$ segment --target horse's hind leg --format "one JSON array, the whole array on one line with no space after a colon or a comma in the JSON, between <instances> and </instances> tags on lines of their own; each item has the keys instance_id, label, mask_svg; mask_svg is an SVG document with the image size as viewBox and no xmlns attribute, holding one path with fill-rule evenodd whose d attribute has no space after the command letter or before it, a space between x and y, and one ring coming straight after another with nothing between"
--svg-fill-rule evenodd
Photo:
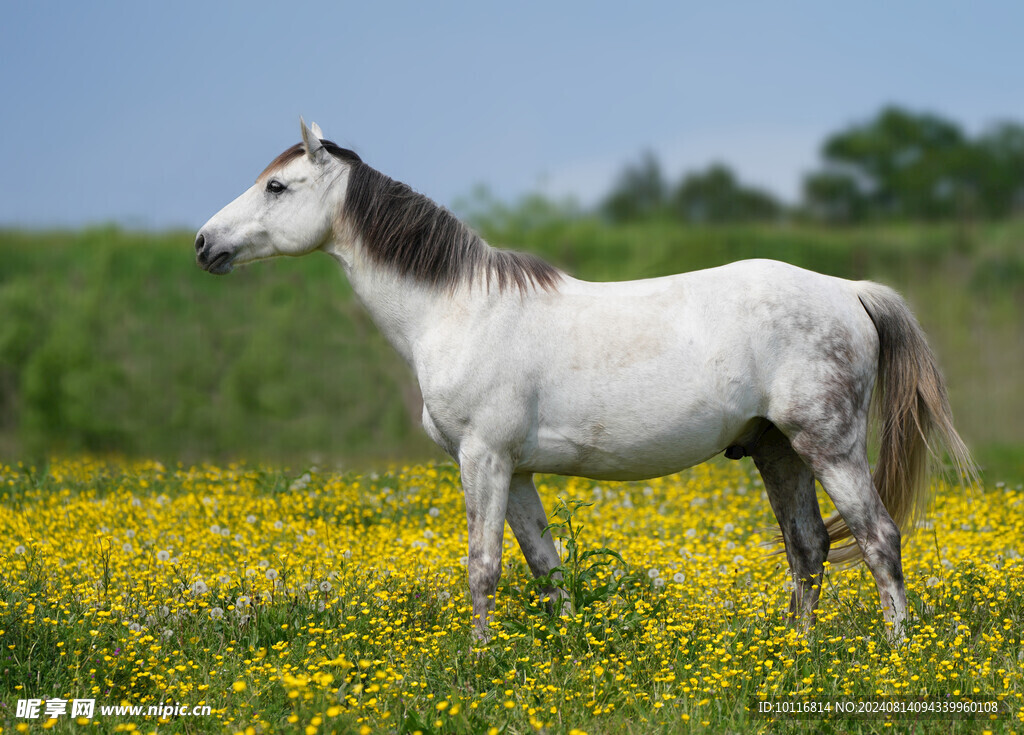
<instances>
[{"instance_id":1,"label":"horse's hind leg","mask_svg":"<svg viewBox=\"0 0 1024 735\"><path fill-rule=\"evenodd\" d=\"M768 497L782 532L787 556L795 588L790 601L790 619L795 620L799 616L805 629L813 624L822 582L824 564L829 550L829 536L822 519L815 491L813 473L794 451L788 439L773 425L761 437L751 451L752 457L762 477Z\"/></svg>"},{"instance_id":2,"label":"horse's hind leg","mask_svg":"<svg viewBox=\"0 0 1024 735\"><path fill-rule=\"evenodd\" d=\"M896 638L901 639L905 636L907 605L901 557L901 532L882 502L872 482L867 457L861 445L860 449L840 458L824 459L813 459L815 473L860 547L864 561L874 577L879 594L884 618L887 624L891 625Z\"/></svg>"},{"instance_id":3,"label":"horse's hind leg","mask_svg":"<svg viewBox=\"0 0 1024 735\"><path fill-rule=\"evenodd\" d=\"M832 501L859 547L865 563L875 579L886 624L892 625L894 637L902 639L905 635L906 599L901 557L901 533L882 501L873 484L866 451L867 397L858 411L850 410L830 421L804 421L804 425L790 434L792 447L810 467Z\"/></svg>"}]
</instances>

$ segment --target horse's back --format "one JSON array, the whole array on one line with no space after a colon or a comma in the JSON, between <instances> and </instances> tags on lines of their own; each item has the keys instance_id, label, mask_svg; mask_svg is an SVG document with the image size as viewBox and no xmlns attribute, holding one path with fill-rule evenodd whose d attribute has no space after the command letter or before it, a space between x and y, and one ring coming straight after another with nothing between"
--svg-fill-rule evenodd
<instances>
[{"instance_id":1,"label":"horse's back","mask_svg":"<svg viewBox=\"0 0 1024 735\"><path fill-rule=\"evenodd\" d=\"M554 297L550 310L539 319L550 322L539 331L549 335L563 331L554 322L569 326L576 336L568 342L557 340L576 361L579 355L599 349L616 362L635 362L656 352L684 360L698 350L718 360L737 360L745 365L756 357L757 368L766 368L766 361L802 359L827 347L821 343L842 334L854 340L870 336L875 331L859 300L857 283L771 260L757 258L699 271L645 280L600 283L571 280ZM609 345L622 348L608 351Z\"/></svg>"}]
</instances>

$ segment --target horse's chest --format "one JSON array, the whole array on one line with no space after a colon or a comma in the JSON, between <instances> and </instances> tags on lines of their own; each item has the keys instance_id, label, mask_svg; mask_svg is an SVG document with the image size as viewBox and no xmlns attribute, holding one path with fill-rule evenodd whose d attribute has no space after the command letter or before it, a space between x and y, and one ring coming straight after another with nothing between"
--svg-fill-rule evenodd
<instances>
[{"instance_id":1,"label":"horse's chest","mask_svg":"<svg viewBox=\"0 0 1024 735\"><path fill-rule=\"evenodd\" d=\"M429 437L433 441L448 454L458 460L458 449L459 441L450 427L445 430L435 421L426 404L424 404L422 415L422 424L424 429Z\"/></svg>"}]
</instances>

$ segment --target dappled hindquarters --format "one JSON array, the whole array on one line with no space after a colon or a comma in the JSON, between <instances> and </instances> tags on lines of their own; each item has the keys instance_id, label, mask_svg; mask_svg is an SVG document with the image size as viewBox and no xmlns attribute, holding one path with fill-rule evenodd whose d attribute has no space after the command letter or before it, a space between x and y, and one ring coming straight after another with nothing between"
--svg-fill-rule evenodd
<instances>
[{"instance_id":1,"label":"dappled hindquarters","mask_svg":"<svg viewBox=\"0 0 1024 735\"><path fill-rule=\"evenodd\" d=\"M817 625L808 635L785 624L790 590L784 555L773 555L774 520L759 480L741 463L703 465L680 475L636 484L540 476L537 486L554 523L574 610L552 615L543 605L510 532L505 532L504 567L491 643L475 648L466 578L467 526L456 466L410 466L375 474L249 466L165 466L153 461L55 460L46 468L2 467L4 564L0 576L0 640L4 647L4 728L32 721L15 716L18 699L95 698L94 722L107 730L133 723L144 731L314 732L399 730L428 732L645 731L663 725L713 731L769 728L751 709L761 697L1003 697L1011 713L983 726L997 732L1021 728L1024 655L1019 636L1024 605L1024 494L1019 487L938 487L933 510L903 549L912 617L909 642L897 648L888 642L870 575L863 569L827 570ZM99 705L169 703L212 707L208 718L100 715ZM979 731L980 721L947 720L943 729ZM75 719L64 715L57 727L71 727ZM882 728L884 718L861 723Z\"/></svg>"}]
</instances>

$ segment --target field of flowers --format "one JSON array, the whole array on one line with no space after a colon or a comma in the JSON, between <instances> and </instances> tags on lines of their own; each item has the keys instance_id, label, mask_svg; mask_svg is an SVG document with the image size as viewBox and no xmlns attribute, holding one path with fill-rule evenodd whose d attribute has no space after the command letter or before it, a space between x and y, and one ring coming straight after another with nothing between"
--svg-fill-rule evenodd
<instances>
[{"instance_id":1,"label":"field of flowers","mask_svg":"<svg viewBox=\"0 0 1024 735\"><path fill-rule=\"evenodd\" d=\"M456 467L448 465L409 466L375 474L244 466L164 466L156 461L55 460L47 467L0 466L0 642L3 654L0 723L5 730L294 733L399 731L428 733L836 731L1001 732L1024 731L1024 560L1024 494L1020 487L938 487L934 509L904 552L913 626L907 643L894 647L884 636L875 588L864 568L828 571L816 626L808 635L785 624L789 592L784 557L768 553L775 523L759 482L746 463L709 464L677 476L640 483L607 483L555 477L539 477L538 487L549 511L562 507L556 528L578 604L572 614L552 615L542 604L509 531L492 641L474 645L465 570L467 531ZM837 714L771 721L756 714L756 699L800 702L809 697L909 701L921 695L963 702L963 697L1002 698L1006 713L989 719L915 719L906 714L842 719ZM18 700L96 700L92 718L79 714L19 716ZM210 706L209 716L102 715L100 705Z\"/></svg>"}]
</instances>

